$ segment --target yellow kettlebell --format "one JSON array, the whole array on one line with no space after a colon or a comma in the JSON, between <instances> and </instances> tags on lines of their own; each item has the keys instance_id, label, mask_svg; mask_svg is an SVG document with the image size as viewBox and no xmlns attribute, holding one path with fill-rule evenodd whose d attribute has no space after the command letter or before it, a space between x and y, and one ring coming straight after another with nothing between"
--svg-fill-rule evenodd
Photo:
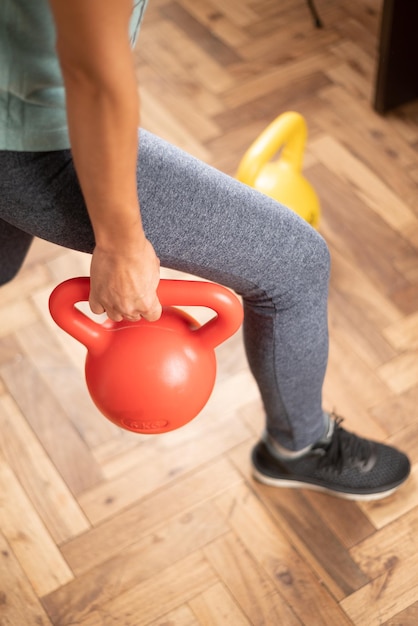
<instances>
[{"instance_id":1,"label":"yellow kettlebell","mask_svg":"<svg viewBox=\"0 0 418 626\"><path fill-rule=\"evenodd\" d=\"M298 113L290 111L280 115L266 128L245 153L240 163L236 176L238 180L268 195L293 210L317 229L320 216L320 206L318 198L312 186L302 175L303 154L307 137L307 125L304 118ZM271 160L280 150L279 159Z\"/></svg>"}]
</instances>

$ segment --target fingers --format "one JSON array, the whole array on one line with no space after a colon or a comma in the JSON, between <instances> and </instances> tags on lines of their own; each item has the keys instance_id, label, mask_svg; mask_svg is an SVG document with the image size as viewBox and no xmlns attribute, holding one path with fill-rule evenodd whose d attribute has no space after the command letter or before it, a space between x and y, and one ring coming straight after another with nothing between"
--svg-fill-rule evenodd
<instances>
[{"instance_id":1,"label":"fingers","mask_svg":"<svg viewBox=\"0 0 418 626\"><path fill-rule=\"evenodd\" d=\"M100 314L105 313L111 321L119 322L123 320L132 321L138 321L143 318L151 322L156 321L161 317L162 311L162 307L157 297L155 295L152 299L150 304L146 304L142 299L138 308L134 309L126 307L118 309L104 306L91 297L89 302L91 311L95 314Z\"/></svg>"},{"instance_id":2,"label":"fingers","mask_svg":"<svg viewBox=\"0 0 418 626\"><path fill-rule=\"evenodd\" d=\"M90 306L92 311L99 314L105 312L111 320L118 322L124 319L130 321L136 321L142 318L149 321L157 321L161 315L162 308L157 295L157 289L159 282L159 260L151 244L145 239L145 244L136 252L127 254L124 250L116 252L96 247L92 256L90 276Z\"/></svg>"},{"instance_id":3,"label":"fingers","mask_svg":"<svg viewBox=\"0 0 418 626\"><path fill-rule=\"evenodd\" d=\"M98 302L90 295L89 304L91 311L95 314L99 315L104 313L105 311L104 307Z\"/></svg>"},{"instance_id":4,"label":"fingers","mask_svg":"<svg viewBox=\"0 0 418 626\"><path fill-rule=\"evenodd\" d=\"M162 311L162 307L156 295L153 299L151 304L144 311L140 312L141 317L142 317L148 321L157 321L161 317Z\"/></svg>"},{"instance_id":5,"label":"fingers","mask_svg":"<svg viewBox=\"0 0 418 626\"><path fill-rule=\"evenodd\" d=\"M155 296L152 301L152 303L147 306L144 305L138 310L122 313L123 320L132 321L137 321L142 318L146 320L151 322L156 321L160 318L162 311L162 307L157 297Z\"/></svg>"}]
</instances>

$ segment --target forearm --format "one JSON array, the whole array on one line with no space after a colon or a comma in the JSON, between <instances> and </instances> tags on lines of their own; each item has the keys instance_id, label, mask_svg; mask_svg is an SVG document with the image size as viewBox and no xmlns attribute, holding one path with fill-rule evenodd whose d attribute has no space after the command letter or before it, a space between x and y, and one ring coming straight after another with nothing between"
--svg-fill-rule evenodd
<instances>
[{"instance_id":1,"label":"forearm","mask_svg":"<svg viewBox=\"0 0 418 626\"><path fill-rule=\"evenodd\" d=\"M75 165L95 234L97 245L110 246L118 238L126 246L131 238L141 233L136 181L137 142L139 121L139 98L133 58L128 32L128 28L132 7L132 0L109 0L104 3L100 0L49 0L57 28L57 51L65 84L70 141Z\"/></svg>"},{"instance_id":2,"label":"forearm","mask_svg":"<svg viewBox=\"0 0 418 626\"><path fill-rule=\"evenodd\" d=\"M139 118L139 98L135 80L124 73L123 80L117 78L113 81L92 80L78 72L64 71L67 97L67 112L72 153L78 176L94 231L97 245L107 249L120 246L136 245L138 238L143 237L137 192L136 174L137 149Z\"/></svg>"},{"instance_id":3,"label":"forearm","mask_svg":"<svg viewBox=\"0 0 418 626\"><path fill-rule=\"evenodd\" d=\"M151 244L147 240L142 228L136 178L137 150L139 118L139 99L132 52L129 40L128 29L133 0L70 0L49 0L57 28L57 51L65 84L70 141L74 162L94 232L96 245L92 258L91 269L90 305L94 313L106 312L113 320L146 318L152 322L160 316L161 308L156 291L159 280L159 261Z\"/></svg>"}]
</instances>

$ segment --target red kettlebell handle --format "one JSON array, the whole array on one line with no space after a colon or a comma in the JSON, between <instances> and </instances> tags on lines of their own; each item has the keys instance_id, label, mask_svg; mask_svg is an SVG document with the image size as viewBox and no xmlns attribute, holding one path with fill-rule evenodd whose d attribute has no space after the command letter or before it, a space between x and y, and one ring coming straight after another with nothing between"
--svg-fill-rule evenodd
<instances>
[{"instance_id":1,"label":"red kettlebell handle","mask_svg":"<svg viewBox=\"0 0 418 626\"><path fill-rule=\"evenodd\" d=\"M161 279L157 291L162 306L204 306L212 309L218 314L202 326L194 330L207 345L214 348L236 332L242 323L243 313L241 304L237 297L226 288L214 283L198 281ZM56 286L49 298L49 309L52 317L59 326L92 351L103 349L106 334L102 326L76 308L75 304L82 301L88 301L90 289L90 280L87 276L69 279ZM116 328L118 323L114 322Z\"/></svg>"}]
</instances>

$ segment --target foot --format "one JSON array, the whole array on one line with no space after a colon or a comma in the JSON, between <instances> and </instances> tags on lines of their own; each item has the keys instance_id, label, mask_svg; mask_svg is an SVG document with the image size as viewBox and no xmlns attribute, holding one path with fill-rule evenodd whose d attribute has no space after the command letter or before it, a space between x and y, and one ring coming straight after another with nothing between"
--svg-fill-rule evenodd
<instances>
[{"instance_id":1,"label":"foot","mask_svg":"<svg viewBox=\"0 0 418 626\"><path fill-rule=\"evenodd\" d=\"M358 437L341 427L342 418L331 419L329 433L325 439L318 442L300 456L287 459L278 455L268 436L254 447L252 454L253 474L257 480L268 485L279 487L295 487L313 489L344 498L355 500L373 500L385 497L394 492L407 478L410 472L410 462L404 454L393 447Z\"/></svg>"}]
</instances>

